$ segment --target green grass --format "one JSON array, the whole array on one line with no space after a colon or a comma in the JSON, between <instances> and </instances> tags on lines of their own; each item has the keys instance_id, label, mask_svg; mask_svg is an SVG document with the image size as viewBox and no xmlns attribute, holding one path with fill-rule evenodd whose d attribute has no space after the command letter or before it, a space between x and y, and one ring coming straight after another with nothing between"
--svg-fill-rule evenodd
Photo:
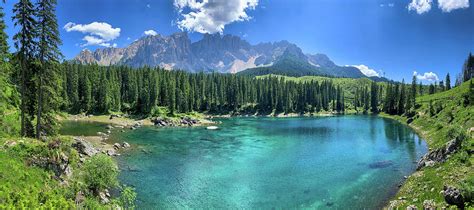
<instances>
[{"instance_id":1,"label":"green grass","mask_svg":"<svg viewBox=\"0 0 474 210\"><path fill-rule=\"evenodd\" d=\"M263 76L257 76L257 78L274 77L280 78L284 78L286 80L284 81L304 82L319 81L317 82L330 81L334 83L332 84L338 85L342 86L341 87L344 91L345 97L349 99L353 99L356 91L356 88L359 88L366 87L370 89L371 80L367 78L360 78L356 79L352 78L336 78L316 76L311 76L293 77L277 75L267 75ZM377 84L384 84L386 83L380 82Z\"/></svg>"},{"instance_id":2,"label":"green grass","mask_svg":"<svg viewBox=\"0 0 474 210\"><path fill-rule=\"evenodd\" d=\"M425 139L431 150L443 147L450 140L459 135L467 135L460 151L450 157L446 162L438 164L432 167L426 167L410 176L395 197L395 199L404 198L398 207L402 209L410 205L414 205L422 209L424 200L433 200L438 207L442 207L447 206L443 196L440 192L444 186L453 186L458 188L462 188L467 179L472 179L474 176L474 157L467 152L474 150L474 141L472 134L468 134L468 130L474 126L474 107L472 103L468 105L464 103L464 96L469 93L469 82L465 82L460 86L450 90L430 95L425 95L417 98L417 105L416 114L413 121L410 125ZM408 119L404 116L391 116L383 114L381 115L406 123ZM430 112L430 104L435 107L435 112ZM469 208L474 208L471 202Z\"/></svg>"}]
</instances>

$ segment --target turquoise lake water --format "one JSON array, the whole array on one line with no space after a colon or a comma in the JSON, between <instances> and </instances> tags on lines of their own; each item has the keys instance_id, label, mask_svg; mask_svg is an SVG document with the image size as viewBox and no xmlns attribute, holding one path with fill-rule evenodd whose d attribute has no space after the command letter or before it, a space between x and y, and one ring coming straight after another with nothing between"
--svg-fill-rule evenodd
<instances>
[{"instance_id":1,"label":"turquoise lake water","mask_svg":"<svg viewBox=\"0 0 474 210\"><path fill-rule=\"evenodd\" d=\"M189 128L161 128L145 127L129 132L116 134L116 141L126 141L132 144L133 148L118 157L121 182L135 187L138 194L137 208L161 208L172 209L195 208L201 209L260 208L266 209L282 208L353 209L363 208L370 209L382 207L396 192L405 175L411 174L415 168L415 163L427 150L426 144L409 128L393 120L369 116L342 116L338 117L298 118L241 118L221 119L220 130L207 130L201 127Z\"/></svg>"}]
</instances>

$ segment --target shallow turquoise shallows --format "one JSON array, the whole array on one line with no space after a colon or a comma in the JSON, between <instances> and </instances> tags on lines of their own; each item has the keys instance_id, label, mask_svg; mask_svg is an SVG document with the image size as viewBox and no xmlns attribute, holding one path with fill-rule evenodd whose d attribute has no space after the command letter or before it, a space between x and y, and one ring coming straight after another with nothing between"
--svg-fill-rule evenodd
<instances>
[{"instance_id":1,"label":"shallow turquoise shallows","mask_svg":"<svg viewBox=\"0 0 474 210\"><path fill-rule=\"evenodd\" d=\"M342 116L338 117L294 118L241 118L221 119L220 130L207 130L203 127L187 128L159 128L145 127L129 132L116 134L115 141L127 141L134 147L117 158L121 169L120 180L124 183L135 187L138 194L137 208L160 208L171 209L194 208L202 209L259 208L268 209L272 208L369 209L380 208L397 192L397 187L403 180L403 176L411 174L414 170L416 160L427 151L427 146L411 129L393 120L369 116Z\"/></svg>"}]
</instances>

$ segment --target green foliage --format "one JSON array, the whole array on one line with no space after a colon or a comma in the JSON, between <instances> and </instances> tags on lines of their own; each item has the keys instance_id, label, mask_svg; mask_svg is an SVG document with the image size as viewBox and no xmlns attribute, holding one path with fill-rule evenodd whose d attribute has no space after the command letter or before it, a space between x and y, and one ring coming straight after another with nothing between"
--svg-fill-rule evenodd
<instances>
[{"instance_id":1,"label":"green foliage","mask_svg":"<svg viewBox=\"0 0 474 210\"><path fill-rule=\"evenodd\" d=\"M120 206L121 206L127 209L130 209L135 207L135 203L137 195L137 194L134 189L135 188L128 187L124 187L119 198L119 200Z\"/></svg>"},{"instance_id":2,"label":"green foliage","mask_svg":"<svg viewBox=\"0 0 474 210\"><path fill-rule=\"evenodd\" d=\"M7 153L4 151L0 151L0 184L0 209L23 208L29 209L33 208L37 208L41 206L45 208L73 208L75 203L71 200L63 197L67 190L65 188L59 187L59 183L50 177L53 175L49 172L37 167L28 167L20 158L12 158L14 153Z\"/></svg>"},{"instance_id":3,"label":"green foliage","mask_svg":"<svg viewBox=\"0 0 474 210\"><path fill-rule=\"evenodd\" d=\"M461 185L461 192L466 203L467 203L472 207L474 203L474 176L469 176Z\"/></svg>"},{"instance_id":4,"label":"green foliage","mask_svg":"<svg viewBox=\"0 0 474 210\"><path fill-rule=\"evenodd\" d=\"M99 154L90 158L85 162L83 167L84 173L84 180L89 189L93 190L96 193L105 189L108 188L117 186L118 182L117 180L118 172L118 168L115 162L108 156L104 154Z\"/></svg>"}]
</instances>

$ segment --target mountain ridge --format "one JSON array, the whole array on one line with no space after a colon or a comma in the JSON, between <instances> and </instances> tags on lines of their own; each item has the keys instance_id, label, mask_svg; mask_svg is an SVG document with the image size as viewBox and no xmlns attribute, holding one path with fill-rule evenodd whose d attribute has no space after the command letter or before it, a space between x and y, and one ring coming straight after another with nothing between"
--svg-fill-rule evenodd
<instances>
[{"instance_id":1,"label":"mountain ridge","mask_svg":"<svg viewBox=\"0 0 474 210\"><path fill-rule=\"evenodd\" d=\"M211 72L230 73L255 74L250 72L259 72L263 70L278 74L284 74L290 76L319 75L338 77L361 78L366 76L358 68L336 65L326 54L305 54L297 45L285 40L274 42L266 42L253 45L236 35L204 34L201 40L192 43L186 32L178 32L168 36L156 35L145 36L135 41L123 48L101 48L92 52L86 49L81 51L72 61L84 64L96 64L104 66L115 65L125 65L133 67L149 66L154 67L158 66L169 70L178 69L193 72Z\"/></svg>"}]
</instances>

